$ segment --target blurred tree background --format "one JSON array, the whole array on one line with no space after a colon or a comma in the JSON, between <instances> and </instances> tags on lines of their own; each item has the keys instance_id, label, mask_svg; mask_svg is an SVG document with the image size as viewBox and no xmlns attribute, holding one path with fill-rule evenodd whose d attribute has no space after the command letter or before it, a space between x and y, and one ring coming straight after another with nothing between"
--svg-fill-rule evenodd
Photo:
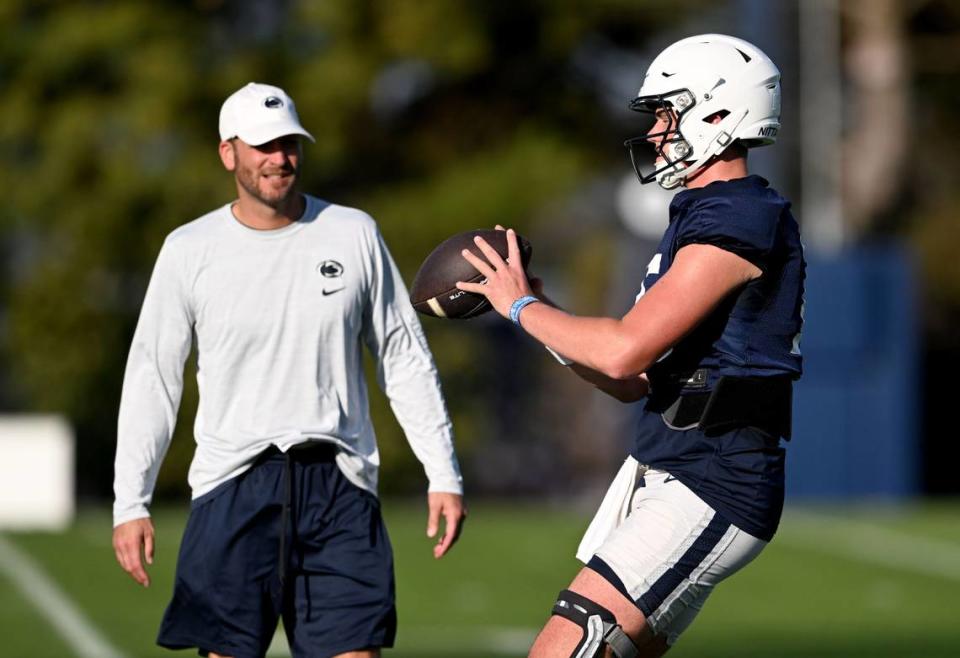
<instances>
[{"instance_id":1,"label":"blurred tree background","mask_svg":"<svg viewBox=\"0 0 960 658\"><path fill-rule=\"evenodd\" d=\"M223 98L250 80L282 85L296 100L302 120L318 141L305 147L304 190L330 200L365 209L375 216L408 282L432 247L454 232L499 223L515 227L534 242L533 269L565 306L579 313L623 313L630 305L650 246L619 219L614 202L630 166L620 142L644 129L626 108L652 55L675 38L704 30L740 34L744 15L762 32L765 7L776 5L777 35L788 34L797 3L604 0L537 1L407 0L70 2L5 0L0 4L0 173L7 195L0 212L0 246L5 270L0 280L0 402L4 411L49 411L67 414L78 433L78 491L89 498L110 496L116 413L127 351L155 255L168 231L232 199L234 183L217 160L217 115ZM854 150L862 113L846 116L845 173L856 190L845 190L847 200L872 199L846 211L857 239L906 239L915 243L925 274L927 354L938 363L960 363L955 329L960 313L960 233L953 224L960 208L957 114L960 10L950 1L887 2L887 20L871 30L870 1L841 2L844 52L851 53L879 32L881 43L894 44L892 87L904 110L865 135L866 142L891 143L888 171L859 184L854 175L866 156ZM469 489L489 493L543 493L600 484L627 444L629 412L573 380L534 344L497 317L468 322L423 321L445 386ZM374 394L373 410L383 457L383 488L395 492L421 491L423 477L382 397ZM159 496L184 496L186 467L193 453L192 422L197 389L191 357L177 432L158 484ZM871 101L869 69L861 78L852 53L844 68L852 109ZM786 95L797 99L790 72L797 46L781 45ZM798 174L788 166L775 184L790 193L799 189ZM798 153L796 135L782 145L787 162ZM875 64L878 50L862 57Z\"/></svg>"}]
</instances>

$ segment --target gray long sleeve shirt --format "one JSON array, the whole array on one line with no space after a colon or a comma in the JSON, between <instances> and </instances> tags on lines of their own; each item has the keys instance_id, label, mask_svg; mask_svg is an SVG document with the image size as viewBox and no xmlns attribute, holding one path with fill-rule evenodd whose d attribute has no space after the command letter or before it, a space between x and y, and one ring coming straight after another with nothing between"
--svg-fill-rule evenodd
<instances>
[{"instance_id":1,"label":"gray long sleeve shirt","mask_svg":"<svg viewBox=\"0 0 960 658\"><path fill-rule=\"evenodd\" d=\"M196 449L188 477L194 499L249 468L255 457L272 444L284 451L307 440L331 441L340 447L336 463L353 483L376 494L379 459L361 360L361 343L366 344L377 365L378 380L415 454L424 467L431 491L462 493L462 482L453 446L451 426L431 354L401 277L371 216L306 195L306 209L300 221L273 231L252 230L235 220L229 204L173 231L164 243L151 278L128 359L119 414L115 477L114 525L147 516L159 467L171 439L182 390L183 367L196 334L200 401L194 428Z\"/></svg>"}]
</instances>

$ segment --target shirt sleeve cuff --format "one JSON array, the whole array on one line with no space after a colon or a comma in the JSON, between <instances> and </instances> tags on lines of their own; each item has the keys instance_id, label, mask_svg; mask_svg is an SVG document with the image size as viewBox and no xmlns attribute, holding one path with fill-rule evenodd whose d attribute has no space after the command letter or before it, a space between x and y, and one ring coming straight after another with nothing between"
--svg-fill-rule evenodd
<instances>
[{"instance_id":1,"label":"shirt sleeve cuff","mask_svg":"<svg viewBox=\"0 0 960 658\"><path fill-rule=\"evenodd\" d=\"M428 488L428 493L450 493L463 495L463 489L462 478L454 476L448 477L438 477L430 480Z\"/></svg>"},{"instance_id":2,"label":"shirt sleeve cuff","mask_svg":"<svg viewBox=\"0 0 960 658\"><path fill-rule=\"evenodd\" d=\"M115 528L120 525L127 522L143 518L150 518L150 514L146 506L142 505L138 505L136 506L119 511L115 510L113 516L113 527Z\"/></svg>"}]
</instances>

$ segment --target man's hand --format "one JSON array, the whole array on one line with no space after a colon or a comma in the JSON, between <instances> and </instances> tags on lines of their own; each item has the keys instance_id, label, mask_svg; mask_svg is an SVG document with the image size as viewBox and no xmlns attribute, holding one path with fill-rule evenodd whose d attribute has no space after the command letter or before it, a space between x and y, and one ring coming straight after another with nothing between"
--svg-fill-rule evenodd
<instances>
[{"instance_id":1,"label":"man's hand","mask_svg":"<svg viewBox=\"0 0 960 658\"><path fill-rule=\"evenodd\" d=\"M154 529L150 518L141 518L118 525L113 531L113 545L116 557L122 568L129 573L132 578L144 587L148 587L151 582L145 569L142 556L148 566L153 564L154 550Z\"/></svg>"},{"instance_id":2,"label":"man's hand","mask_svg":"<svg viewBox=\"0 0 960 658\"><path fill-rule=\"evenodd\" d=\"M523 266L516 234L512 229L506 229L508 255L506 261L481 237L475 237L475 243L486 259L476 256L468 249L462 250L462 255L485 279L484 283L456 282L459 289L485 296L496 311L505 318L509 318L509 313L513 302L533 292Z\"/></svg>"},{"instance_id":3,"label":"man's hand","mask_svg":"<svg viewBox=\"0 0 960 658\"><path fill-rule=\"evenodd\" d=\"M527 273L527 279L533 294L544 302L551 306L558 307L555 303L544 295L543 289L544 281L532 274L528 268ZM494 229L501 231L506 231L507 229L502 225L496 224Z\"/></svg>"},{"instance_id":4,"label":"man's hand","mask_svg":"<svg viewBox=\"0 0 960 658\"><path fill-rule=\"evenodd\" d=\"M457 494L440 492L430 492L428 496L428 505L429 509L427 531L427 536L431 538L437 536L439 528L441 515L445 520L444 532L433 549L434 557L439 559L449 550L459 537L466 514L462 496Z\"/></svg>"}]
</instances>

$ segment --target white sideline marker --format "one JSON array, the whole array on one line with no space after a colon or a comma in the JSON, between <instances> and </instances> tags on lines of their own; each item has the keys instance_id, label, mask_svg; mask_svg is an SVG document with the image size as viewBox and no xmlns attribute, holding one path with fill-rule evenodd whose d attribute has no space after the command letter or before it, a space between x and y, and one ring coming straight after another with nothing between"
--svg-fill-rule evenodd
<instances>
[{"instance_id":1,"label":"white sideline marker","mask_svg":"<svg viewBox=\"0 0 960 658\"><path fill-rule=\"evenodd\" d=\"M66 419L58 415L38 414L0 414L0 530L35 530L62 531L67 529L73 521L75 509L74 479L75 469L75 439L72 428Z\"/></svg>"},{"instance_id":2,"label":"white sideline marker","mask_svg":"<svg viewBox=\"0 0 960 658\"><path fill-rule=\"evenodd\" d=\"M24 596L61 636L79 658L125 658L124 654L111 645L84 616L71 601L30 557L19 550L0 533L0 568Z\"/></svg>"}]
</instances>

